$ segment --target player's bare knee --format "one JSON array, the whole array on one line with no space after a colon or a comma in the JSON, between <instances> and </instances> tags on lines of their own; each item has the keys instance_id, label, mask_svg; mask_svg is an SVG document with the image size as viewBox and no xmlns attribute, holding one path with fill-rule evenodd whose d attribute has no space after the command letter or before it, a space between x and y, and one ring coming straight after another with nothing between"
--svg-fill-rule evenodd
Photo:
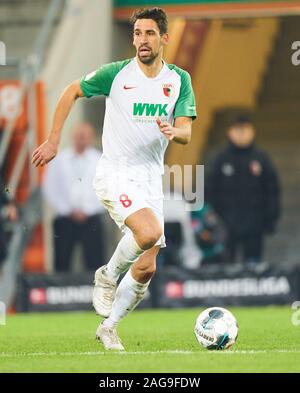
<instances>
[{"instance_id":1,"label":"player's bare knee","mask_svg":"<svg viewBox=\"0 0 300 393\"><path fill-rule=\"evenodd\" d=\"M152 248L155 244L157 241L156 237L151 235L143 238L141 248L144 250L148 250Z\"/></svg>"},{"instance_id":2,"label":"player's bare knee","mask_svg":"<svg viewBox=\"0 0 300 393\"><path fill-rule=\"evenodd\" d=\"M147 250L153 247L160 238L162 235L162 231L159 227L154 229L148 230L144 230L138 237L138 243L141 248L145 250Z\"/></svg>"}]
</instances>

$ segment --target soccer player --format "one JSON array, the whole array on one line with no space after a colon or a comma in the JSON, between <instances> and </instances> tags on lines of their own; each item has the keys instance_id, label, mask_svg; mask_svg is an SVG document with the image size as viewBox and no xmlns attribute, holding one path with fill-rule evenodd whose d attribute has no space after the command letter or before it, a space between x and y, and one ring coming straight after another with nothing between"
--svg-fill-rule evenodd
<instances>
[{"instance_id":1,"label":"soccer player","mask_svg":"<svg viewBox=\"0 0 300 393\"><path fill-rule=\"evenodd\" d=\"M117 334L116 327L120 320L135 308L144 297L156 267L156 258L160 248L165 246L163 231L163 204L162 181L164 154L169 141L185 145L190 141L192 120L196 117L195 100L190 77L187 72L163 60L163 47L168 44L167 17L164 11L159 8L136 10L131 19L133 27L133 44L137 52L134 58L105 65L70 84L64 91L59 100L55 112L51 131L48 139L33 152L32 161L36 166L44 165L56 156L63 125L76 98L106 95L106 108L103 132L103 154L97 165L94 186L97 195L124 234L109 262L96 271L93 304L97 313L104 318L96 332L96 338L100 340L106 349L125 350ZM119 276L127 271L125 275L117 287Z\"/></svg>"}]
</instances>

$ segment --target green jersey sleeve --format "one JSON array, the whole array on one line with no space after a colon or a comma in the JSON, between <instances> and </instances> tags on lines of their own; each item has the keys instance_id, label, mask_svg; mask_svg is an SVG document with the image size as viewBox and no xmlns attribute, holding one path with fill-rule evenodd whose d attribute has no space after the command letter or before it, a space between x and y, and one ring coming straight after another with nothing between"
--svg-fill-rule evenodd
<instances>
[{"instance_id":1,"label":"green jersey sleeve","mask_svg":"<svg viewBox=\"0 0 300 393\"><path fill-rule=\"evenodd\" d=\"M82 77L80 81L80 86L83 93L85 97L89 98L93 96L104 95L109 96L111 88L113 81L118 73L132 60L128 59L129 60L120 61L107 64L103 65L98 69Z\"/></svg>"},{"instance_id":2,"label":"green jersey sleeve","mask_svg":"<svg viewBox=\"0 0 300 393\"><path fill-rule=\"evenodd\" d=\"M192 117L193 120L197 117L196 108L195 98L191 82L191 78L189 73L176 67L175 69L181 77L181 84L179 96L175 105L174 112L174 118L182 116L188 117Z\"/></svg>"}]
</instances>

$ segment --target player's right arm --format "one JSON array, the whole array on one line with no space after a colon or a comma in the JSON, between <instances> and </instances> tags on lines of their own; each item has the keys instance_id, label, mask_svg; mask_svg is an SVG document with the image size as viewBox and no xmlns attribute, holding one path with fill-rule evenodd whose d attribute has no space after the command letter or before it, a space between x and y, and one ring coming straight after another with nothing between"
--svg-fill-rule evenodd
<instances>
[{"instance_id":1,"label":"player's right arm","mask_svg":"<svg viewBox=\"0 0 300 393\"><path fill-rule=\"evenodd\" d=\"M66 87L59 99L56 107L53 119L52 126L50 133L47 140L43 143L33 152L32 157L32 162L36 167L45 165L55 157L57 153L58 146L60 141L62 129L65 122L69 114L71 109L77 98L84 96L80 84L80 80L76 80Z\"/></svg>"},{"instance_id":2,"label":"player's right arm","mask_svg":"<svg viewBox=\"0 0 300 393\"><path fill-rule=\"evenodd\" d=\"M131 59L121 61L107 64L102 66L98 69L86 75L70 84L63 92L57 104L53 120L51 131L47 140L34 151L32 157L32 162L36 167L45 165L54 158L57 153L58 146L60 141L61 134L64 123L68 116L73 105L77 98L82 97L90 98L91 97L100 95L109 96L111 87L114 79L118 72L129 63Z\"/></svg>"}]
</instances>

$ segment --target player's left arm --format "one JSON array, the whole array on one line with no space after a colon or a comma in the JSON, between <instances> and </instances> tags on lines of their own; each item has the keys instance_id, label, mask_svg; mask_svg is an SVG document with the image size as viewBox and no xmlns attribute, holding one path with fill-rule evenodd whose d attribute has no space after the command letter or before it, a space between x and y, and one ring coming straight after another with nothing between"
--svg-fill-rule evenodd
<instances>
[{"instance_id":1,"label":"player's left arm","mask_svg":"<svg viewBox=\"0 0 300 393\"><path fill-rule=\"evenodd\" d=\"M175 67L181 79L181 84L178 98L175 104L173 115L175 120L174 120L173 124L157 119L157 123L161 131L165 136L169 140L184 145L190 142L191 138L192 121L196 118L196 107L195 98L193 90L190 76L187 72Z\"/></svg>"},{"instance_id":2,"label":"player's left arm","mask_svg":"<svg viewBox=\"0 0 300 393\"><path fill-rule=\"evenodd\" d=\"M160 119L157 119L157 123L161 131L165 136L168 140L184 145L190 142L191 138L192 122L192 117L180 116L176 117L173 125L165 121L161 121Z\"/></svg>"}]
</instances>

